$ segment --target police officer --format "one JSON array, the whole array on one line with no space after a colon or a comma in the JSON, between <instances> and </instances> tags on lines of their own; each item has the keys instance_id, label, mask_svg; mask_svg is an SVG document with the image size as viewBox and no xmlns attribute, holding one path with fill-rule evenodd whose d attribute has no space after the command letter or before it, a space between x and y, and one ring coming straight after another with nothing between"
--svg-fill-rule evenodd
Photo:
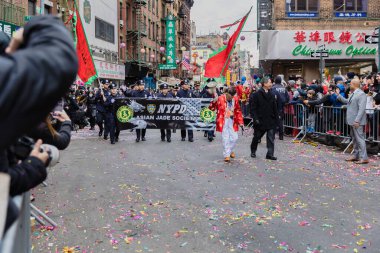
<instances>
[{"instance_id":1,"label":"police officer","mask_svg":"<svg viewBox=\"0 0 380 253\"><path fill-rule=\"evenodd\" d=\"M136 88L132 94L132 97L135 98L147 98L151 97L150 93L149 92L145 90L145 83L141 80L136 83L137 88ZM146 129L136 129L136 142L139 142L141 137L141 141L146 141L145 137L146 131Z\"/></svg>"},{"instance_id":2,"label":"police officer","mask_svg":"<svg viewBox=\"0 0 380 253\"><path fill-rule=\"evenodd\" d=\"M115 84L110 84L109 89L110 87L110 93L111 94L106 97L106 101L104 102L104 106L106 110L106 122L107 122L109 126L110 138L111 144L115 144L115 142L118 142L119 138L120 131L118 126L116 123L115 113L116 107L115 108L116 99L121 97L118 93L118 92L117 88Z\"/></svg>"},{"instance_id":3,"label":"police officer","mask_svg":"<svg viewBox=\"0 0 380 253\"><path fill-rule=\"evenodd\" d=\"M194 87L193 93L196 98L201 98L202 94L200 87L200 83L199 82L195 82Z\"/></svg>"},{"instance_id":4,"label":"police officer","mask_svg":"<svg viewBox=\"0 0 380 253\"><path fill-rule=\"evenodd\" d=\"M158 94L158 98L162 99L162 98L166 99L171 98L173 98L172 94L169 91L169 86L166 84L162 84L160 87L161 92ZM169 129L160 129L161 133L161 140L164 141L166 136L167 142L171 143L171 130Z\"/></svg>"},{"instance_id":5,"label":"police officer","mask_svg":"<svg viewBox=\"0 0 380 253\"><path fill-rule=\"evenodd\" d=\"M202 98L210 99L214 99L220 95L221 95L218 89L217 88L217 83L215 82L208 82L205 87L203 91L201 92L202 96ZM208 130L210 131L205 131L204 136L205 138L206 136L211 143L214 139L215 135L214 130Z\"/></svg>"},{"instance_id":6,"label":"police officer","mask_svg":"<svg viewBox=\"0 0 380 253\"><path fill-rule=\"evenodd\" d=\"M104 130L104 139L107 140L109 131L108 125L106 119L106 110L104 106L106 99L110 94L108 87L109 87L109 83L108 80L104 80L106 81L102 81L100 88L96 94L96 99L97 119L97 123L99 127L99 136L102 136Z\"/></svg>"},{"instance_id":7,"label":"police officer","mask_svg":"<svg viewBox=\"0 0 380 253\"><path fill-rule=\"evenodd\" d=\"M178 91L177 96L180 98L193 98L195 97L193 93L190 89L188 81L187 80L185 81L181 81L180 86L181 84L181 89ZM193 130L187 130L189 142L193 142ZM182 128L181 133L181 140L184 141L186 140L186 130Z\"/></svg>"},{"instance_id":8,"label":"police officer","mask_svg":"<svg viewBox=\"0 0 380 253\"><path fill-rule=\"evenodd\" d=\"M173 88L171 92L171 93L173 97L173 98L177 98L179 87L179 86L177 83Z\"/></svg>"},{"instance_id":9,"label":"police officer","mask_svg":"<svg viewBox=\"0 0 380 253\"><path fill-rule=\"evenodd\" d=\"M282 83L282 77L278 75L275 79L275 83L273 86L272 90L276 98L277 104L277 108L279 116L279 118L277 122L277 127L279 131L279 139L283 141L284 135L284 128L283 124L284 114L284 109L285 105L289 102L289 95L284 86Z\"/></svg>"},{"instance_id":10,"label":"police officer","mask_svg":"<svg viewBox=\"0 0 380 253\"><path fill-rule=\"evenodd\" d=\"M86 102L87 108L86 115L89 119L90 125L90 130L95 130L96 118L96 102L95 95L93 90L89 90L87 96Z\"/></svg>"}]
</instances>

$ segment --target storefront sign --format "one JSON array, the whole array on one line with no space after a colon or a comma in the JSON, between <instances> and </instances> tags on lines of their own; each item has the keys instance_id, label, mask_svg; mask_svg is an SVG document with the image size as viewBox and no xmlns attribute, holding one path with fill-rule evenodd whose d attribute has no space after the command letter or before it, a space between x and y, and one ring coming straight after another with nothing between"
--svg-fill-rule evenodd
<instances>
[{"instance_id":1,"label":"storefront sign","mask_svg":"<svg viewBox=\"0 0 380 253\"><path fill-rule=\"evenodd\" d=\"M19 27L13 24L8 23L4 21L0 21L0 31L4 32L5 33L10 37L12 37L14 32L18 30L19 28Z\"/></svg>"},{"instance_id":2,"label":"storefront sign","mask_svg":"<svg viewBox=\"0 0 380 253\"><path fill-rule=\"evenodd\" d=\"M138 98L134 99L116 99L115 115L119 126L121 130L132 129L141 129L145 128L154 129L183 129L206 130L211 130L215 128L216 113L208 108L212 99L155 99Z\"/></svg>"},{"instance_id":3,"label":"storefront sign","mask_svg":"<svg viewBox=\"0 0 380 253\"><path fill-rule=\"evenodd\" d=\"M161 64L159 64L159 70L174 70L178 67L175 65Z\"/></svg>"},{"instance_id":4,"label":"storefront sign","mask_svg":"<svg viewBox=\"0 0 380 253\"><path fill-rule=\"evenodd\" d=\"M335 12L335 17L340 18L366 18L367 16L367 12Z\"/></svg>"},{"instance_id":5,"label":"storefront sign","mask_svg":"<svg viewBox=\"0 0 380 253\"><path fill-rule=\"evenodd\" d=\"M125 66L96 60L94 60L95 66L97 70L98 76L99 78L106 79L121 80L125 80Z\"/></svg>"},{"instance_id":6,"label":"storefront sign","mask_svg":"<svg viewBox=\"0 0 380 253\"><path fill-rule=\"evenodd\" d=\"M171 68L160 68L161 63L159 66L159 69L176 69L177 65L176 64L176 18L171 14L169 14L166 19L166 64L164 65L171 66Z\"/></svg>"},{"instance_id":7,"label":"storefront sign","mask_svg":"<svg viewBox=\"0 0 380 253\"><path fill-rule=\"evenodd\" d=\"M314 18L318 17L318 13L316 12L288 12L286 13L287 17L292 18Z\"/></svg>"},{"instance_id":8,"label":"storefront sign","mask_svg":"<svg viewBox=\"0 0 380 253\"><path fill-rule=\"evenodd\" d=\"M317 51L319 46L324 45L329 55L329 59L375 59L377 52L377 45L365 44L365 35L374 33L373 31L353 30L346 31L338 30L305 30L289 31L265 31L261 32L260 47L260 60L295 59L311 59L311 54Z\"/></svg>"}]
</instances>

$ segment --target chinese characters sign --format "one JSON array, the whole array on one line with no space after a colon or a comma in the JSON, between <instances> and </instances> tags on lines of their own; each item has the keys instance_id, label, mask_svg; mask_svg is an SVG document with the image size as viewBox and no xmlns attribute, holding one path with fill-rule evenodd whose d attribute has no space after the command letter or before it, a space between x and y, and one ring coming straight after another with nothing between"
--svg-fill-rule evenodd
<instances>
[{"instance_id":1,"label":"chinese characters sign","mask_svg":"<svg viewBox=\"0 0 380 253\"><path fill-rule=\"evenodd\" d=\"M305 31L296 31L294 36L293 38L296 43L300 44L304 43L308 39L309 42L314 42L316 45L321 44L328 44L337 42L343 44L352 44L354 39L357 43L364 42L364 40L366 33L364 32L358 32L354 34L348 31L344 31L336 33L337 32L331 31L325 31L322 33L319 31L312 31L308 34L307 35Z\"/></svg>"},{"instance_id":2,"label":"chinese characters sign","mask_svg":"<svg viewBox=\"0 0 380 253\"><path fill-rule=\"evenodd\" d=\"M5 33L10 37L12 37L13 33L17 30L18 30L19 27L15 25L2 21L0 21L0 31L4 32Z\"/></svg>"},{"instance_id":3,"label":"chinese characters sign","mask_svg":"<svg viewBox=\"0 0 380 253\"><path fill-rule=\"evenodd\" d=\"M176 63L176 18L171 14L169 14L166 19L166 64L161 64L159 65L159 69L175 69L177 68Z\"/></svg>"},{"instance_id":4,"label":"chinese characters sign","mask_svg":"<svg viewBox=\"0 0 380 253\"><path fill-rule=\"evenodd\" d=\"M125 78L125 66L123 65L114 64L106 62L95 60L94 59L95 66L97 70L98 76L100 78L107 79L120 80L124 80Z\"/></svg>"},{"instance_id":5,"label":"chinese characters sign","mask_svg":"<svg viewBox=\"0 0 380 253\"><path fill-rule=\"evenodd\" d=\"M377 45L373 45L365 44L365 35L373 35L373 31L369 30L297 30L293 31L287 30L281 31L263 31L260 48L260 59L266 60L275 59L310 59L312 53L318 50L320 46L324 45L330 56L329 59L375 59L377 52Z\"/></svg>"}]
</instances>

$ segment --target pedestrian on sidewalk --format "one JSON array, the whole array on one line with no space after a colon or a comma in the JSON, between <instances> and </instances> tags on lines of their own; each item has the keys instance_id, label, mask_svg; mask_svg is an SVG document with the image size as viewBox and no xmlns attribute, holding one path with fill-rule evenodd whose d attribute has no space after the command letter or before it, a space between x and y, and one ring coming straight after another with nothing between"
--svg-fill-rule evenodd
<instances>
[{"instance_id":1,"label":"pedestrian on sidewalk","mask_svg":"<svg viewBox=\"0 0 380 253\"><path fill-rule=\"evenodd\" d=\"M252 140L251 147L251 157L256 158L257 145L266 132L267 136L267 152L266 159L273 160L278 160L274 155L274 145L275 133L279 117L276 100L274 93L271 91L272 87L272 83L271 79L267 78L263 78L261 81L262 87L253 95L250 107L254 124L254 136Z\"/></svg>"},{"instance_id":2,"label":"pedestrian on sidewalk","mask_svg":"<svg viewBox=\"0 0 380 253\"><path fill-rule=\"evenodd\" d=\"M354 150L353 157L345 160L350 162L354 162L358 164L368 164L369 162L366 147L364 128L366 124L366 105L367 99L366 95L360 88L360 79L353 79L350 84L350 89L352 93L348 99L344 98L340 93L339 89L336 90L337 95L337 99L344 104L347 104L347 123L350 127L350 132L352 139Z\"/></svg>"},{"instance_id":3,"label":"pedestrian on sidewalk","mask_svg":"<svg viewBox=\"0 0 380 253\"><path fill-rule=\"evenodd\" d=\"M239 126L243 127L243 118L241 108L239 102L239 98L236 94L236 90L235 87L230 87L225 94L218 97L217 95L211 104L209 109L217 111L216 130L217 131L222 133L223 150L224 162L230 162L230 159L236 157L234 150L236 143L238 139L238 134Z\"/></svg>"}]
</instances>

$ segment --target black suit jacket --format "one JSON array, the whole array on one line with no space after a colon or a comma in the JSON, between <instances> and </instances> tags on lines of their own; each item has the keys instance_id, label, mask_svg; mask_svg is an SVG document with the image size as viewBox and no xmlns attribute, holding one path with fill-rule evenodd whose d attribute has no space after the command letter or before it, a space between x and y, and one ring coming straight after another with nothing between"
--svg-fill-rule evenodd
<instances>
[{"instance_id":1,"label":"black suit jacket","mask_svg":"<svg viewBox=\"0 0 380 253\"><path fill-rule=\"evenodd\" d=\"M276 98L272 91L267 92L266 93L262 87L261 89L252 95L250 99L250 109L251 115L254 121L259 123L256 126L256 127L263 130L267 130L276 128L279 116L277 107Z\"/></svg>"}]
</instances>

